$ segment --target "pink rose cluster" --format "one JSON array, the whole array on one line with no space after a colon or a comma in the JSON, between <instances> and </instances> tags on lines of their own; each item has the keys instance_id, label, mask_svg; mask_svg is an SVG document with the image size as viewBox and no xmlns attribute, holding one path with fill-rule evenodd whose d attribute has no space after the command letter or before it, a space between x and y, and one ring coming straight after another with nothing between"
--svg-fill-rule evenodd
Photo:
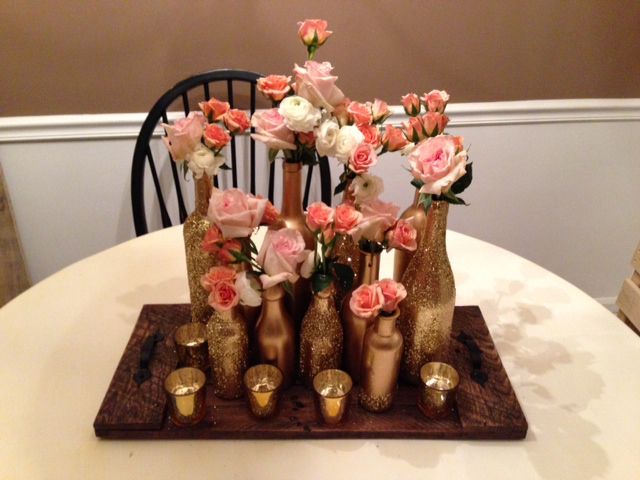
<instances>
[{"instance_id":1,"label":"pink rose cluster","mask_svg":"<svg viewBox=\"0 0 640 480\"><path fill-rule=\"evenodd\" d=\"M391 279L383 279L368 285L364 284L354 290L349 301L349 306L354 315L359 317L368 319L376 317L381 311L390 314L395 311L400 303L407 295L406 289L402 284Z\"/></svg>"},{"instance_id":2,"label":"pink rose cluster","mask_svg":"<svg viewBox=\"0 0 640 480\"><path fill-rule=\"evenodd\" d=\"M409 155L408 159L413 177L422 184L419 192L426 194L441 195L448 192L454 182L466 173L467 153L464 149L462 137L448 135L439 135L424 140L415 147Z\"/></svg>"},{"instance_id":3,"label":"pink rose cluster","mask_svg":"<svg viewBox=\"0 0 640 480\"><path fill-rule=\"evenodd\" d=\"M443 133L450 119L444 113L447 104L450 98L446 91L433 90L420 97L414 93L408 93L401 98L401 102L405 111L410 117L408 121L402 126L405 138L414 143L416 143L428 137L431 137ZM425 113L421 115L422 106L425 110Z\"/></svg>"},{"instance_id":4,"label":"pink rose cluster","mask_svg":"<svg viewBox=\"0 0 640 480\"><path fill-rule=\"evenodd\" d=\"M239 304L255 306L259 305L260 295L253 287L245 272L238 273L236 270L227 266L213 266L201 279L201 285L209 293L208 300L209 305L217 311L222 312L228 311Z\"/></svg>"}]
</instances>

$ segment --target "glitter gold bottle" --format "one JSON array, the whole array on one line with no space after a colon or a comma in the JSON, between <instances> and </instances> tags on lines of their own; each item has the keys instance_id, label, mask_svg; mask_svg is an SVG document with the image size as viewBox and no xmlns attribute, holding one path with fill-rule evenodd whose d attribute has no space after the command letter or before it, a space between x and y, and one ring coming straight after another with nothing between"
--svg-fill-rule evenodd
<instances>
[{"instance_id":1,"label":"glitter gold bottle","mask_svg":"<svg viewBox=\"0 0 640 480\"><path fill-rule=\"evenodd\" d=\"M215 263L214 257L201 250L202 241L210 225L207 215L208 205L212 190L212 178L205 174L199 179L195 179L195 209L187 218L183 226L183 231L191 307L191 320L206 323L213 311L208 302L208 292L200 285L200 279Z\"/></svg>"},{"instance_id":2,"label":"glitter gold bottle","mask_svg":"<svg viewBox=\"0 0 640 480\"><path fill-rule=\"evenodd\" d=\"M423 207L418 203L419 199L419 192L417 189L416 191L413 204L409 207L401 214L400 219L406 220L412 217L412 224L417 233L416 239L416 243L420 245L421 238L426 226L426 214ZM400 282L405 271L409 263L415 252L402 249L395 249L394 260L394 269L393 280Z\"/></svg>"},{"instance_id":3,"label":"glitter gold bottle","mask_svg":"<svg viewBox=\"0 0 640 480\"><path fill-rule=\"evenodd\" d=\"M358 243L354 241L351 235L337 235L333 251L337 261L350 267L354 273L353 284L357 285L359 281L358 277L360 266L360 252ZM344 203L353 204L355 200L350 188L350 181L344 190L342 201ZM348 292L337 287L335 296L337 309L340 309L345 296Z\"/></svg>"},{"instance_id":4,"label":"glitter gold bottle","mask_svg":"<svg viewBox=\"0 0 640 480\"><path fill-rule=\"evenodd\" d=\"M429 361L438 360L448 347L455 302L455 283L446 248L446 229L449 204L443 201L433 201L428 212L425 229L420 243L402 278L402 283L408 291L398 321L398 326L404 338L404 352L401 365L401 376L412 383L420 382L420 367Z\"/></svg>"},{"instance_id":5,"label":"glitter gold bottle","mask_svg":"<svg viewBox=\"0 0 640 480\"><path fill-rule=\"evenodd\" d=\"M342 355L343 332L341 322L334 304L334 289L331 285L323 290L314 294L311 305L304 317L302 323L300 337L300 350L299 369L300 377L308 388L312 388L314 376L321 371L328 369L339 369Z\"/></svg>"}]
</instances>

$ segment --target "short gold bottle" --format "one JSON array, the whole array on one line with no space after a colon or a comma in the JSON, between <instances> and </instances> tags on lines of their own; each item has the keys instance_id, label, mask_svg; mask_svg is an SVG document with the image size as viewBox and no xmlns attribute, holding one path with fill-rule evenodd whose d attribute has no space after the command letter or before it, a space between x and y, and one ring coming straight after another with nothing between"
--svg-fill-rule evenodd
<instances>
[{"instance_id":1,"label":"short gold bottle","mask_svg":"<svg viewBox=\"0 0 640 480\"><path fill-rule=\"evenodd\" d=\"M413 203L401 214L400 218L406 220L412 217L412 224L416 230L417 235L416 238L417 245L419 245L426 225L426 220L427 216L422 205L418 205L420 193L416 190ZM400 282L405 271L409 263L415 252L401 249L395 249L394 260L394 272L393 277L395 281Z\"/></svg>"}]
</instances>

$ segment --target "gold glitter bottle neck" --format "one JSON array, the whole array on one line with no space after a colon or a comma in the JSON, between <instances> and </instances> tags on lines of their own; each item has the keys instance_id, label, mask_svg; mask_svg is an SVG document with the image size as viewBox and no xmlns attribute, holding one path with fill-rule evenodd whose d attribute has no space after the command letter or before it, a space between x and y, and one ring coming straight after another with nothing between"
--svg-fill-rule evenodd
<instances>
[{"instance_id":1,"label":"gold glitter bottle neck","mask_svg":"<svg viewBox=\"0 0 640 480\"><path fill-rule=\"evenodd\" d=\"M301 163L297 163L283 162L283 198L284 200L281 209L282 215L287 217L303 216L301 194L301 173L302 167Z\"/></svg>"},{"instance_id":2,"label":"gold glitter bottle neck","mask_svg":"<svg viewBox=\"0 0 640 480\"><path fill-rule=\"evenodd\" d=\"M380 265L380 252L371 253L360 250L360 261L358 278L360 279L360 285L366 284L369 285L378 280Z\"/></svg>"},{"instance_id":3,"label":"gold glitter bottle neck","mask_svg":"<svg viewBox=\"0 0 640 480\"><path fill-rule=\"evenodd\" d=\"M399 315L399 309L397 309L392 313L388 315L382 313L377 317L375 325L375 330L378 335L384 337L391 337L396 327L396 321Z\"/></svg>"},{"instance_id":4,"label":"gold glitter bottle neck","mask_svg":"<svg viewBox=\"0 0 640 480\"><path fill-rule=\"evenodd\" d=\"M196 212L204 216L206 216L211 195L212 191L212 178L204 173L201 178L195 180L195 206Z\"/></svg>"},{"instance_id":5,"label":"gold glitter bottle neck","mask_svg":"<svg viewBox=\"0 0 640 480\"><path fill-rule=\"evenodd\" d=\"M355 204L355 197L351 188L352 180L348 180L345 189L343 193L342 202L345 203L351 204Z\"/></svg>"},{"instance_id":6,"label":"gold glitter bottle neck","mask_svg":"<svg viewBox=\"0 0 640 480\"><path fill-rule=\"evenodd\" d=\"M423 246L431 248L436 247L436 248L441 247L446 249L446 234L449 203L445 201L434 201L431 205L427 216L427 220L425 232L426 234L422 240Z\"/></svg>"}]
</instances>

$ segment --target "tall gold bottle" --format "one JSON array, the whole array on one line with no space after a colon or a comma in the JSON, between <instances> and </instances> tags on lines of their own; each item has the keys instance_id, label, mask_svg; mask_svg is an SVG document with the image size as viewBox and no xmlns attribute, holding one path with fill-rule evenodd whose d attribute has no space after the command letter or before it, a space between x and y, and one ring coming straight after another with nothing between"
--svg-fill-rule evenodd
<instances>
[{"instance_id":1,"label":"tall gold bottle","mask_svg":"<svg viewBox=\"0 0 640 480\"><path fill-rule=\"evenodd\" d=\"M399 314L399 308L391 314L381 313L375 321L374 325L367 330L364 341L361 370L361 388L359 396L360 405L365 409L371 412L382 412L391 408L397 388L399 371L403 348L403 337L395 325Z\"/></svg>"},{"instance_id":2,"label":"tall gold bottle","mask_svg":"<svg viewBox=\"0 0 640 480\"><path fill-rule=\"evenodd\" d=\"M448 347L455 302L455 283L446 248L446 229L449 204L443 201L434 201L428 211L425 229L421 241L402 278L402 282L407 291L398 322L398 326L404 338L404 351L401 367L401 373L404 378L413 383L419 383L420 366L443 355Z\"/></svg>"},{"instance_id":3,"label":"tall gold bottle","mask_svg":"<svg viewBox=\"0 0 640 480\"><path fill-rule=\"evenodd\" d=\"M299 369L300 377L308 388L312 387L313 379L318 372L327 369L339 369L342 357L343 337L343 329L334 302L334 289L332 285L314 294L311 305L304 317L302 323L300 337L300 350Z\"/></svg>"},{"instance_id":4,"label":"tall gold bottle","mask_svg":"<svg viewBox=\"0 0 640 480\"><path fill-rule=\"evenodd\" d=\"M222 312L214 311L207 324L207 337L214 390L215 395L224 399L232 399L242 397L243 389L243 376L248 367L248 356L249 338L246 324L239 307L235 307L228 311Z\"/></svg>"},{"instance_id":5,"label":"tall gold bottle","mask_svg":"<svg viewBox=\"0 0 640 480\"><path fill-rule=\"evenodd\" d=\"M425 229L427 216L422 206L418 204L420 192L416 190L413 203L401 214L400 218L404 220L411 218L413 218L412 223L417 232L416 241L419 246ZM415 252L399 249L395 249L394 260L394 272L393 276L394 280L400 282L405 271L409 263Z\"/></svg>"},{"instance_id":6,"label":"tall gold bottle","mask_svg":"<svg viewBox=\"0 0 640 480\"><path fill-rule=\"evenodd\" d=\"M285 293L281 285L276 285L263 291L263 300L261 312L256 325L255 337L259 362L273 365L279 368L283 375L283 387L287 388L293 382L295 371L295 332L292 318L287 311L284 304L284 297Z\"/></svg>"},{"instance_id":7,"label":"tall gold bottle","mask_svg":"<svg viewBox=\"0 0 640 480\"><path fill-rule=\"evenodd\" d=\"M283 166L283 193L281 215L287 228L291 228L299 231L302 235L307 249L311 250L315 250L315 238L313 234L306 226L304 213L302 209L302 199L301 195L302 175L302 163L293 163L284 161ZM293 286L293 296L287 294L286 301L287 307L294 321L295 327L299 326L311 300L311 295L310 282L306 279L300 278Z\"/></svg>"},{"instance_id":8,"label":"tall gold bottle","mask_svg":"<svg viewBox=\"0 0 640 480\"><path fill-rule=\"evenodd\" d=\"M358 383L360 379L362 350L365 333L367 328L373 323L374 319L366 319L355 315L351 310L349 306L352 290L345 297L342 306L341 313L344 331L344 365L346 370L351 376L354 383ZM380 252L367 252L360 250L360 260L359 281L357 285L354 285L354 289L363 284L369 285L373 283L378 279L380 264Z\"/></svg>"},{"instance_id":9,"label":"tall gold bottle","mask_svg":"<svg viewBox=\"0 0 640 480\"><path fill-rule=\"evenodd\" d=\"M216 263L214 257L201 250L201 244L206 233L210 226L207 216L208 205L212 190L212 177L204 175L199 179L195 179L195 209L187 218L183 226L183 232L191 306L191 320L206 323L213 311L208 302L208 292L200 285L200 278Z\"/></svg>"},{"instance_id":10,"label":"tall gold bottle","mask_svg":"<svg viewBox=\"0 0 640 480\"><path fill-rule=\"evenodd\" d=\"M337 261L350 267L354 273L354 277L353 281L354 285L358 283L359 268L360 262L360 252L358 243L354 241L351 235L338 235L333 250ZM347 185L343 194L342 201L344 203L354 204L355 199L350 189L350 181ZM340 306L347 292L337 289L336 294L336 305Z\"/></svg>"}]
</instances>

